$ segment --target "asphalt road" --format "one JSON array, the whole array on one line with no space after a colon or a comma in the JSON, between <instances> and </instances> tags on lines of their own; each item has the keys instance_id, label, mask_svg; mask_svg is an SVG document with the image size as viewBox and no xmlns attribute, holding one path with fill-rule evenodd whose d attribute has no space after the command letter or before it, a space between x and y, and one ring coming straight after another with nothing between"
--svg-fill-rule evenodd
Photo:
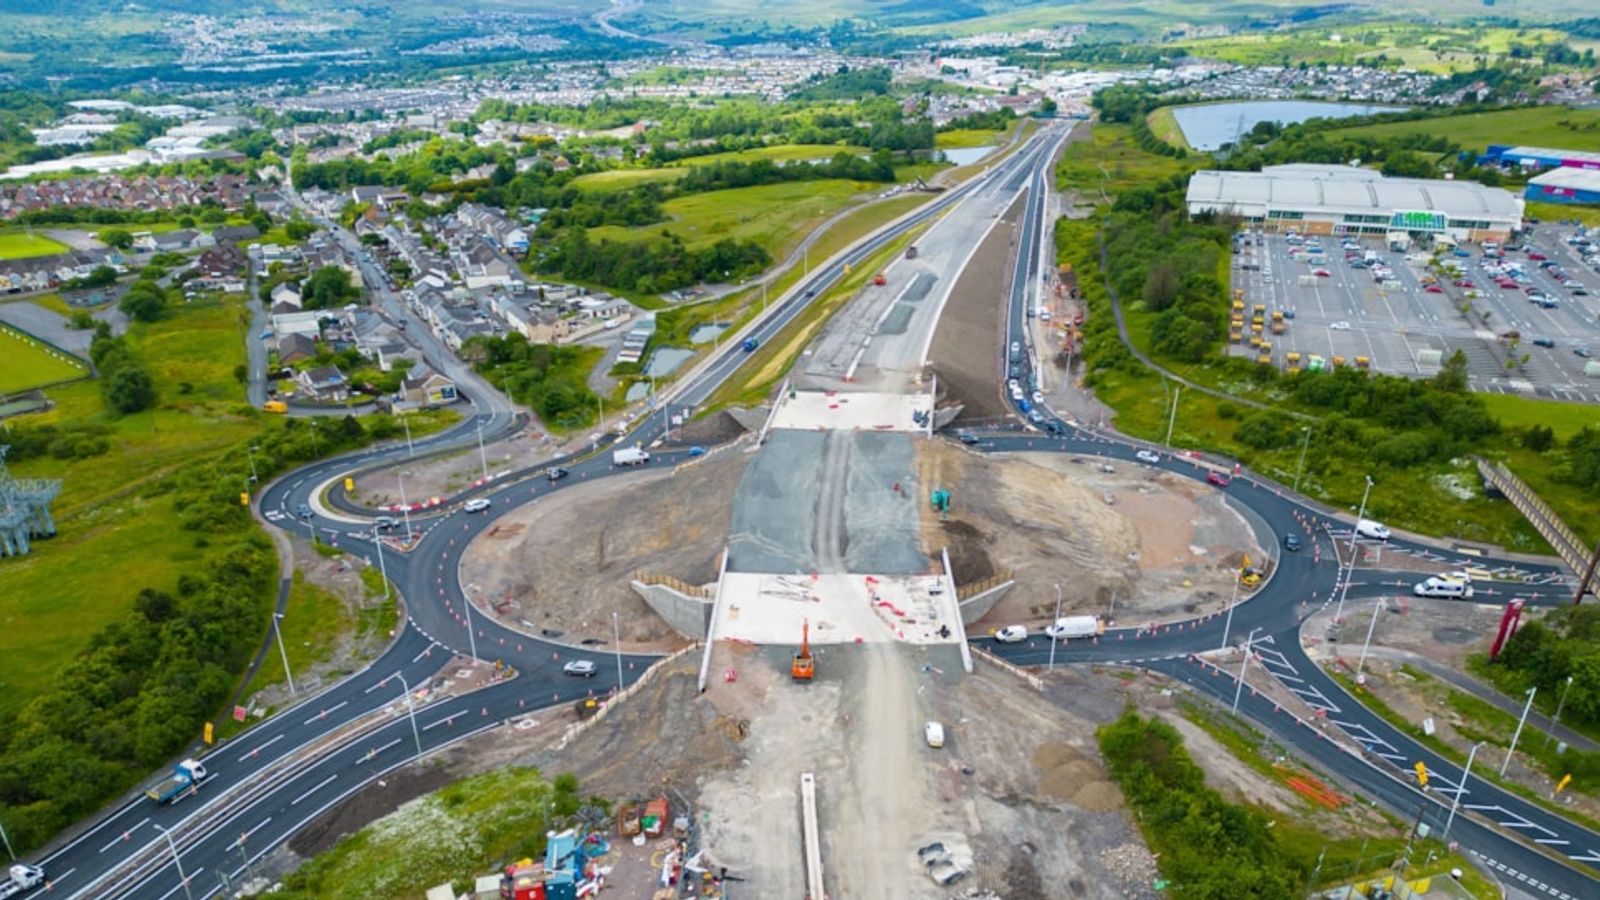
<instances>
[{"instance_id":1,"label":"asphalt road","mask_svg":"<svg viewBox=\"0 0 1600 900\"><path fill-rule=\"evenodd\" d=\"M601 647L569 646L554 635L532 637L509 631L464 608L459 552L506 511L590 479L621 474L604 453L571 462L571 476L552 484L530 469L479 492L492 501L488 512L467 514L456 501L412 523L420 535L410 553L386 555L386 567L407 598L407 626L389 651L367 670L271 718L206 758L213 775L195 797L165 808L139 798L43 859L56 890L71 896L170 898L181 891L180 877L156 825L173 829L183 869L198 897L208 897L303 825L382 774L432 750L533 710L607 691L619 681L619 659ZM1055 663L1127 663L1165 672L1231 703L1233 676L1210 668L1196 654L1253 638L1251 659L1321 712L1316 723L1300 723L1247 689L1239 694L1240 708L1302 754L1405 815L1424 803L1424 820L1439 828L1461 773L1362 707L1300 651L1299 625L1314 608L1333 601L1338 578L1332 541L1349 541L1349 523L1246 473L1226 488L1231 501L1249 508L1275 548L1280 534L1299 530L1307 544L1300 553L1282 553L1270 579L1232 612L1154 629L1116 629L1090 643L1074 642L1056 647ZM1563 863L1600 864L1600 836L1480 781L1463 791L1462 809L1483 818L1457 815L1450 834L1508 877L1556 898L1600 896L1593 870ZM261 497L263 514L285 529L303 527L294 512L301 502L319 509L303 526L340 543L370 539L358 516L324 514L312 494L354 468L400 460L409 452L403 443L308 466L270 484ZM414 732L395 673L414 688L453 654L470 653L475 645L479 658L507 662L517 677L459 698L434 700L416 709ZM1132 466L1138 444L1081 429L1040 411L1061 436L1035 432L983 435L976 449L993 452L1054 450ZM1030 191L1020 236L1021 255L1008 299L1007 341L1025 342L1023 304L1046 266L1044 206L1038 189ZM269 779L269 786L236 802L221 803L225 789L291 757L288 752L376 709L385 711L389 723L361 739ZM768 340L844 272L839 262L820 269L780 300L770 316L740 336ZM1055 134L1050 129L974 185L993 178L1006 185L1042 187ZM679 389L670 406L698 406L748 358L733 341ZM474 442L480 419L488 438L516 427L510 409L489 408L438 436L416 443L425 451ZM1518 594L1539 602L1563 602L1561 571L1538 565L1504 564ZM843 259L851 265L964 196L970 186L951 192L877 234ZM1395 538L1384 551L1421 555L1443 568L1497 563ZM1347 587L1347 604L1396 591L1400 573L1365 572ZM1020 665L1046 664L1052 650L1039 638L1015 645L982 644ZM666 405L641 421L625 441L651 446L667 428ZM1210 464L1164 454L1160 466L1187 477L1204 478ZM652 660L643 656L622 656L620 681L633 680ZM594 662L596 675L580 679L561 674L561 666L576 658ZM1336 746L1323 732L1340 727L1365 747L1359 754ZM1429 791L1419 793L1409 767L1420 759L1433 774ZM650 466L674 465L687 451L653 452ZM1551 856L1507 836L1513 832L1539 842ZM1021 362L1026 377L1033 363L1031 351ZM118 864L136 859L127 876Z\"/></svg>"},{"instance_id":2,"label":"asphalt road","mask_svg":"<svg viewBox=\"0 0 1600 900\"><path fill-rule=\"evenodd\" d=\"M461 548L510 509L592 478L621 474L604 452L568 461L569 478L549 483L541 466L518 473L477 491L492 502L488 512L466 513L457 497L440 509L411 518L417 541L408 553L384 552L383 564L407 601L407 625L387 652L362 672L276 715L204 757L210 775L194 794L166 807L138 796L39 860L49 873L50 887L19 896L170 898L183 890L175 855L196 896L209 898L317 815L394 768L455 741L538 709L600 695L644 672L654 657L615 654L602 647L568 645L552 634L535 637L513 632L467 610L458 565ZM454 379L474 404L470 415L450 430L406 445L402 442L307 465L266 486L258 500L262 514L277 527L310 534L376 558L369 519L322 500L322 491L354 470L475 443L480 425L485 440L500 439L520 426L514 408L416 326L409 329L432 365ZM779 300L768 316L739 336L769 340L852 266L995 179L1018 186L1040 165L1053 128L1047 128L1010 159L867 238L842 258L820 268ZM666 433L668 409L698 406L749 358L734 340L725 349L628 435L626 442L649 445ZM454 656L473 653L481 659L503 662L515 677L449 700L420 699L429 677ZM390 721L360 739L296 764L297 753L376 711ZM342 234L387 313L396 319L410 316L352 237ZM653 451L650 466L673 465L688 457L688 450ZM561 667L577 659L594 663L592 677L565 676ZM224 796L254 778L264 783L238 799ZM415 730L405 700L402 680L412 688ZM308 519L297 515L301 503L314 510ZM175 849L156 827L170 830Z\"/></svg>"}]
</instances>

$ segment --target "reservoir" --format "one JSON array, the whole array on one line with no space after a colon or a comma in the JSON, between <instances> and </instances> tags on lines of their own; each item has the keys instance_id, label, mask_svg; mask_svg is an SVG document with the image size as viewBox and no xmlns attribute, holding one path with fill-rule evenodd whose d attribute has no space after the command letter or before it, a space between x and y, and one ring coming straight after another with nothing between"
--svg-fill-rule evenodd
<instances>
[{"instance_id":1,"label":"reservoir","mask_svg":"<svg viewBox=\"0 0 1600 900\"><path fill-rule=\"evenodd\" d=\"M1245 101L1173 107L1173 114L1187 141L1197 150L1212 151L1235 141L1238 135L1248 133L1258 122L1271 121L1283 125L1303 122L1313 118L1343 118L1387 112L1405 111L1406 107L1299 100L1273 100L1269 101Z\"/></svg>"}]
</instances>

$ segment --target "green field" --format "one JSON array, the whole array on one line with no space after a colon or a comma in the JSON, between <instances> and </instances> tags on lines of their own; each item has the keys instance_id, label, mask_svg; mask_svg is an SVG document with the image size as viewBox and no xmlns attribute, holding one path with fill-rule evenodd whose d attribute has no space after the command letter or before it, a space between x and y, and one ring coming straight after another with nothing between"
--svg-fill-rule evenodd
<instances>
[{"instance_id":1,"label":"green field","mask_svg":"<svg viewBox=\"0 0 1600 900\"><path fill-rule=\"evenodd\" d=\"M864 194L884 189L879 184L832 179L811 181L787 182L686 195L662 204L669 221L643 227L601 226L589 230L590 239L635 240L670 231L692 247L705 246L724 238L755 241L780 260L821 221Z\"/></svg>"},{"instance_id":2,"label":"green field","mask_svg":"<svg viewBox=\"0 0 1600 900\"><path fill-rule=\"evenodd\" d=\"M956 149L989 146L1000 143L1004 139L1006 132L983 129L957 129L952 131L938 132L935 137L935 145L937 149Z\"/></svg>"},{"instance_id":3,"label":"green field","mask_svg":"<svg viewBox=\"0 0 1600 900\"><path fill-rule=\"evenodd\" d=\"M621 168L579 175L570 184L581 189L599 192L613 192L648 183L666 182L678 179L685 168L723 162L753 162L759 160L771 160L775 162L826 160L841 152L862 156L870 152L865 148L852 145L800 145L784 144L691 157L675 161L663 167L645 168Z\"/></svg>"},{"instance_id":4,"label":"green field","mask_svg":"<svg viewBox=\"0 0 1600 900\"><path fill-rule=\"evenodd\" d=\"M1147 153L1136 146L1130 139L1130 126L1097 124L1093 129L1089 140L1072 142L1064 152L1057 167L1058 189L1079 191L1087 202L1097 202L1102 193L1114 194L1125 188L1148 184L1194 168L1196 164Z\"/></svg>"},{"instance_id":5,"label":"green field","mask_svg":"<svg viewBox=\"0 0 1600 900\"><path fill-rule=\"evenodd\" d=\"M1519 144L1567 149L1592 149L1600 147L1600 109L1576 109L1561 107L1533 107L1428 119L1358 126L1334 130L1329 133L1330 139L1342 136L1366 136L1383 137L1407 134L1442 135L1471 150L1482 150L1490 144Z\"/></svg>"},{"instance_id":6,"label":"green field","mask_svg":"<svg viewBox=\"0 0 1600 900\"><path fill-rule=\"evenodd\" d=\"M28 557L0 561L0 657L29 660L28 666L7 666L0 678L0 710L20 705L49 683L54 672L76 655L94 631L124 615L140 586L171 586L181 573L205 566L207 550L188 538L172 540L179 530L171 498L157 488L163 478L257 433L257 416L244 405L244 389L233 377L233 367L246 359L238 323L243 304L217 301L180 307L156 323L135 323L128 336L156 380L161 400L154 410L118 417L105 410L97 381L84 381L48 391L55 409L20 419L20 424L94 422L110 427L111 452L75 462L38 457L10 466L17 477L62 478L64 490L53 506L59 536L37 543Z\"/></svg>"},{"instance_id":7,"label":"green field","mask_svg":"<svg viewBox=\"0 0 1600 900\"><path fill-rule=\"evenodd\" d=\"M0 325L0 396L87 375L86 363L62 353L23 333Z\"/></svg>"},{"instance_id":8,"label":"green field","mask_svg":"<svg viewBox=\"0 0 1600 900\"><path fill-rule=\"evenodd\" d=\"M1546 221L1558 221L1575 219L1590 228L1600 227L1600 206L1569 205L1531 201L1526 203L1525 216Z\"/></svg>"},{"instance_id":9,"label":"green field","mask_svg":"<svg viewBox=\"0 0 1600 900\"><path fill-rule=\"evenodd\" d=\"M570 183L574 187L591 192L612 192L630 189L643 184L674 181L682 176L684 170L669 168L638 168L634 169L617 169L583 174L574 178Z\"/></svg>"},{"instance_id":10,"label":"green field","mask_svg":"<svg viewBox=\"0 0 1600 900\"><path fill-rule=\"evenodd\" d=\"M61 243L41 235L18 231L0 232L0 259L15 259L54 255L68 252L69 248Z\"/></svg>"}]
</instances>

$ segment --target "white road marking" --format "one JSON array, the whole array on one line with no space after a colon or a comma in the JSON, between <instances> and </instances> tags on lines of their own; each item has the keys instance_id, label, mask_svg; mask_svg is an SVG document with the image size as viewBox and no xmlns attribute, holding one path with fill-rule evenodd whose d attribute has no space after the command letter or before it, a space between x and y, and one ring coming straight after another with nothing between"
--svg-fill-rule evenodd
<instances>
[{"instance_id":1,"label":"white road marking","mask_svg":"<svg viewBox=\"0 0 1600 900\"><path fill-rule=\"evenodd\" d=\"M103 853L112 847L125 841L130 834L151 820L147 817L126 830L116 838L101 848L98 852Z\"/></svg>"},{"instance_id":2,"label":"white road marking","mask_svg":"<svg viewBox=\"0 0 1600 900\"><path fill-rule=\"evenodd\" d=\"M258 754L262 750L284 737L280 733L247 753L239 757L237 761L244 762Z\"/></svg>"},{"instance_id":3,"label":"white road marking","mask_svg":"<svg viewBox=\"0 0 1600 900\"><path fill-rule=\"evenodd\" d=\"M307 797L324 787L337 778L337 774L329 776L325 779L295 798L291 802L291 806L296 805Z\"/></svg>"}]
</instances>

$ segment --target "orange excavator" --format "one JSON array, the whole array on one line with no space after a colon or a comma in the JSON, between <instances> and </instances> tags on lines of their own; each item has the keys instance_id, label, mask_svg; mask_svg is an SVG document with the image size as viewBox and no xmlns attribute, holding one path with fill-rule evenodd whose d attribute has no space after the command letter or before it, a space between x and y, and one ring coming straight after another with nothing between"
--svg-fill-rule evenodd
<instances>
[{"instance_id":1,"label":"orange excavator","mask_svg":"<svg viewBox=\"0 0 1600 900\"><path fill-rule=\"evenodd\" d=\"M814 676L814 661L809 644L809 621L807 620L803 625L802 643L799 650L793 658L791 669L791 678L796 681L811 681Z\"/></svg>"}]
</instances>

